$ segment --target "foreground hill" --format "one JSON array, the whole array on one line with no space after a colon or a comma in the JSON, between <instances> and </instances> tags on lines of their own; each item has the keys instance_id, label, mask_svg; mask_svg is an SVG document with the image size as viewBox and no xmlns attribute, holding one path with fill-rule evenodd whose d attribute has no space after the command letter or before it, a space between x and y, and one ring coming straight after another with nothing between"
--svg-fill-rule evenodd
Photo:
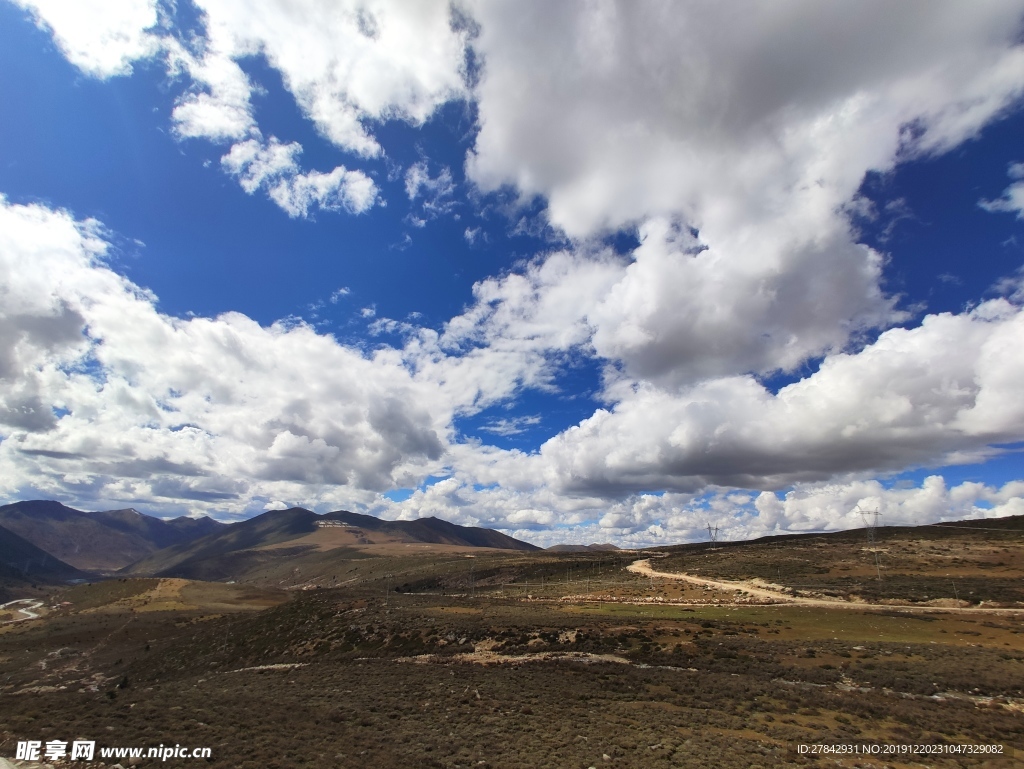
<instances>
[{"instance_id":1,"label":"foreground hill","mask_svg":"<svg viewBox=\"0 0 1024 769\"><path fill-rule=\"evenodd\" d=\"M329 552L345 558L366 557L368 549L379 553L404 547L479 548L519 551L533 551L539 548L496 531L475 527L464 527L434 518L426 518L413 521L387 521L371 516L342 511L319 515L303 508L270 511L189 543L172 546L149 556L123 570L125 575L172 577L213 580L242 577L287 558L292 569L302 569L299 557Z\"/></svg>"},{"instance_id":2,"label":"foreground hill","mask_svg":"<svg viewBox=\"0 0 1024 769\"><path fill-rule=\"evenodd\" d=\"M167 521L148 516L131 509L89 513L74 509L55 501L33 500L0 506L0 525L57 559L78 569L96 572L112 572L171 545L186 543L220 529L223 525L209 518L192 519L183 517Z\"/></svg>"}]
</instances>

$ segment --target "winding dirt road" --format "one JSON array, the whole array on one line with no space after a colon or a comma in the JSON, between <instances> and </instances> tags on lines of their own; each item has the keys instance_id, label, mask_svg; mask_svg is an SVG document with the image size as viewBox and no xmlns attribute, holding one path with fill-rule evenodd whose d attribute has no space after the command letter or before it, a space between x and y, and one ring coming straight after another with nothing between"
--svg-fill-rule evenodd
<instances>
[{"instance_id":1,"label":"winding dirt road","mask_svg":"<svg viewBox=\"0 0 1024 769\"><path fill-rule=\"evenodd\" d=\"M703 578L684 573L659 572L651 568L650 559L641 559L626 567L628 571L648 577L676 580L714 589L744 593L771 601L772 605L795 605L834 609L876 609L910 611L998 614L1017 614L1024 613L1024 608L947 607L937 606L915 606L899 604L879 604L831 599L794 596L753 581L728 581Z\"/></svg>"},{"instance_id":2,"label":"winding dirt road","mask_svg":"<svg viewBox=\"0 0 1024 769\"><path fill-rule=\"evenodd\" d=\"M43 603L35 599L19 599L0 605L0 610L19 604L24 603L31 604L26 608L19 608L16 610L20 612L25 616L11 620L7 622L18 622L36 619L41 616L33 610L42 608Z\"/></svg>"}]
</instances>

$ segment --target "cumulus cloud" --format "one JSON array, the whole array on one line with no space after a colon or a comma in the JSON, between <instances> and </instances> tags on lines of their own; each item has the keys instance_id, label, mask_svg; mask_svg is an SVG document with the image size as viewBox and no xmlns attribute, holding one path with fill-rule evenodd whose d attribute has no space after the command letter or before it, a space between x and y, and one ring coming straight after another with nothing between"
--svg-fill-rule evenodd
<instances>
[{"instance_id":1,"label":"cumulus cloud","mask_svg":"<svg viewBox=\"0 0 1024 769\"><path fill-rule=\"evenodd\" d=\"M633 254L634 262L624 269L619 279L588 313L596 352L606 359L621 361L630 376L672 387L712 377L751 372L793 371L809 358L831 350L842 349L853 334L905 318L879 287L884 258L870 249L851 242L847 223L837 218L815 246L800 242L800 228L760 229L761 242L723 251L705 247L688 229L663 219L652 219L639 228L642 244ZM781 238L775 249L767 244L774 234Z\"/></svg>"},{"instance_id":2,"label":"cumulus cloud","mask_svg":"<svg viewBox=\"0 0 1024 769\"><path fill-rule=\"evenodd\" d=\"M256 6L237 0L197 0L196 5L202 14L203 35L186 46L158 27L157 0L133 0L115 5L94 0L71 3L52 0L20 0L21 6L30 9L40 24L50 28L67 59L90 75L101 77L131 73L131 62L168 51L172 70L188 73L196 88L179 99L173 116L180 136L240 140L254 129L250 100L253 87L236 62L252 55L261 54L281 73L285 86L324 136L340 147L366 157L379 155L381 149L365 123L396 118L421 125L441 103L464 96L466 31L454 22L449 4L438 0L410 3L373 0L270 2Z\"/></svg>"},{"instance_id":3,"label":"cumulus cloud","mask_svg":"<svg viewBox=\"0 0 1024 769\"><path fill-rule=\"evenodd\" d=\"M378 188L364 172L339 166L332 171L299 173L293 159L302 148L296 143L265 142L254 115L252 97L262 87L247 76L238 62L261 54L279 74L305 116L336 146L365 158L379 156L382 150L368 125L396 118L421 126L442 103L465 96L464 78L467 32L455 23L449 3L433 0L411 4L384 0L339 2L277 0L257 6L235 0L198 0L202 29L198 37L183 40L171 26L158 24L158 2L149 0L118 3L21 0L40 25L50 29L66 58L87 74L99 78L129 74L135 61L164 55L170 73L187 76L189 87L176 101L171 118L178 138L236 142L222 166L240 176L250 194L268 175L276 180L267 194L291 217L303 217L316 209L361 213L377 202ZM427 205L443 209L450 205L451 173L445 168L437 178L425 180L432 193Z\"/></svg>"},{"instance_id":4,"label":"cumulus cloud","mask_svg":"<svg viewBox=\"0 0 1024 769\"><path fill-rule=\"evenodd\" d=\"M291 217L307 217L312 210L345 210L352 213L362 213L370 209L377 201L378 191L374 181L360 171L351 171L340 165L328 173L313 171L301 174L297 159L303 148L296 141L285 145L273 137L265 144L253 138L236 144L221 159L221 165L229 173L236 177L245 192L252 194L259 189L265 189L268 197Z\"/></svg>"},{"instance_id":5,"label":"cumulus cloud","mask_svg":"<svg viewBox=\"0 0 1024 769\"><path fill-rule=\"evenodd\" d=\"M1011 392L1024 371L1024 314L1019 305L998 298L965 313L927 316L918 328L889 330L857 354L836 354L825 358L817 372L772 394L751 376L712 379L675 393L627 381L611 387L619 401L544 444L536 461L544 465L550 482L570 491L600 494L659 488L693 492L710 485L766 489L853 471L895 471L909 466L984 457L990 444L1020 440L1024 432L1024 407Z\"/></svg>"},{"instance_id":6,"label":"cumulus cloud","mask_svg":"<svg viewBox=\"0 0 1024 769\"><path fill-rule=\"evenodd\" d=\"M103 0L77 0L73 2L58 0L14 0L17 4L31 12L38 25L50 30L58 47L69 61L90 76L101 78L131 74L133 62L154 55L161 47L158 25L158 0L127 0L113 5Z\"/></svg>"},{"instance_id":7,"label":"cumulus cloud","mask_svg":"<svg viewBox=\"0 0 1024 769\"><path fill-rule=\"evenodd\" d=\"M465 524L493 526L544 544L563 539L645 544L697 537L706 520L718 521L732 535L850 526L845 514L859 502L884 507L893 522L908 509L921 516L993 514L1017 509L1022 491L1012 484L999 492L971 485L941 493L886 491L876 480L829 484L828 479L859 471L895 471L912 464L979 459L1024 434L1024 410L1017 395L1024 367L1024 313L1012 298L990 300L965 313L927 316L918 327L890 330L859 352L831 354L812 375L771 395L751 376L718 377L679 390L610 379L606 391L615 404L547 442L536 455L450 441L452 418L508 393L511 381L542 383L546 363L534 355L586 344L589 330L574 302L604 291L621 273L621 259L589 257L589 283L562 284L577 273L579 255L563 251L516 273L478 284L478 302L426 345L422 328L404 350L382 347L370 357L294 321L263 327L237 313L183 320L159 314L153 296L110 270L103 261L107 246L101 225L38 206L4 204L0 208L0 277L9 297L1 316L0 477L9 496L28 485L37 493L81 499L146 500L233 512L283 499L367 509L394 517L437 515ZM384 503L377 492L412 484L449 466L455 474L399 503ZM756 489L791 489L782 495L706 491L737 486ZM499 426L518 429L532 418Z\"/></svg>"},{"instance_id":8,"label":"cumulus cloud","mask_svg":"<svg viewBox=\"0 0 1024 769\"><path fill-rule=\"evenodd\" d=\"M264 327L237 313L183 320L156 312L154 297L108 269L103 260L107 246L96 222L76 222L69 214L36 206L20 206L0 204L0 277L11 302L5 302L0 320L0 358L5 385L0 396L0 484L8 496L27 484L39 493L83 498L191 500L225 509L244 509L253 498L306 498L316 488L351 488L350 497L408 482L435 467L444 454L448 415L428 407L438 400L422 390L394 356L368 357L298 322Z\"/></svg>"},{"instance_id":9,"label":"cumulus cloud","mask_svg":"<svg viewBox=\"0 0 1024 769\"><path fill-rule=\"evenodd\" d=\"M380 195L370 176L342 165L325 172L300 167L301 144L263 135L252 102L260 87L241 67L247 57L262 56L318 131L337 148L367 160L385 153L374 129L390 119L422 126L446 101L472 99L479 119L466 174L482 194L499 190L544 211L530 225L556 227L571 244L475 284L470 305L437 330L379 317L372 303L360 310L372 333L400 332L404 345L364 354L295 321L264 327L239 314L183 320L159 314L152 296L106 267L103 227L39 206L2 206L0 285L8 287L0 319L0 485L29 478L38 490L112 499L170 499L235 510L292 500L347 501L394 516L432 515L529 534L534 541L571 536L642 544L696 536L710 516L732 534L842 527L856 502L870 498L893 519L1016 510L1022 491L929 481L912 491L849 477L990 456L994 445L1023 440L1024 317L1019 279L997 298L960 313L911 318L884 289L886 255L860 244L848 217L865 207L855 196L867 172L954 148L1019 101L1024 88L1020 2L861 4L796 0L746 5L627 3L448 3L198 0L202 31L187 42L161 24L155 3L68 4L23 0L71 62L96 78L130 73L132 62L159 54L187 81L171 116L177 137L222 144L221 166L249 195L261 191L293 218L323 210L368 211ZM452 420L512 400L528 387L551 392L566 361L580 354L603 365L603 408L529 454L456 440ZM452 209L457 191L451 169L420 160L403 177L414 225ZM1004 194L981 207L1022 215L1020 163ZM451 475L400 503L382 502L377 490L418 485L428 472ZM622 255L600 245L602 236L623 227L638 234L640 246ZM761 380L821 360L811 374L773 394ZM495 421L483 428L503 436L532 425L521 418ZM467 243L486 243L481 228L465 228ZM467 73L467 47L481 66Z\"/></svg>"},{"instance_id":10,"label":"cumulus cloud","mask_svg":"<svg viewBox=\"0 0 1024 769\"><path fill-rule=\"evenodd\" d=\"M524 195L544 195L554 224L577 236L658 215L681 213L715 247L735 224L763 224L782 214L807 219L809 225L828 221L832 209L852 196L867 168L887 168L898 154L942 150L967 139L1021 94L1024 53L1016 44L1022 19L1019 3L994 1L978 5L912 2L896 8L878 0L856 6L793 0L745 6L740 14L729 4L571 3L474 4L481 34L474 44L485 60L477 89L481 129L467 170L488 190L510 183Z\"/></svg>"},{"instance_id":11,"label":"cumulus cloud","mask_svg":"<svg viewBox=\"0 0 1024 769\"><path fill-rule=\"evenodd\" d=\"M345 210L352 213L362 213L370 209L377 200L377 188L374 182L362 172L348 170L340 166L329 173L324 173L313 171L283 179L268 191L269 197L292 217L306 217L311 209L332 210Z\"/></svg>"},{"instance_id":12,"label":"cumulus cloud","mask_svg":"<svg viewBox=\"0 0 1024 769\"><path fill-rule=\"evenodd\" d=\"M972 481L950 486L941 475L931 475L918 485L892 486L870 479L797 484L784 492L739 493L727 490L714 490L699 495L679 493L636 494L619 500L603 501L553 494L547 489L520 491L498 487L478 488L452 477L416 492L400 504L386 500L376 511L392 518L413 519L430 514L466 525L485 525L545 547L560 543L586 544L613 541L624 547L645 547L708 539L707 526L717 527L721 540L740 540L785 533L837 531L864 527L864 519L856 512L858 508L880 511L879 525L919 525L941 521L994 518L1024 513L1024 481L1011 481L999 487Z\"/></svg>"},{"instance_id":13,"label":"cumulus cloud","mask_svg":"<svg viewBox=\"0 0 1024 769\"><path fill-rule=\"evenodd\" d=\"M473 286L474 302L464 312L448 321L440 333L426 328L406 343L403 353L419 380L433 383L458 413L470 414L507 399L523 388L553 389L553 378L565 354L587 346L591 334L586 312L621 273L621 260L606 250L594 253L562 251L532 261L523 271L481 281Z\"/></svg>"},{"instance_id":14,"label":"cumulus cloud","mask_svg":"<svg viewBox=\"0 0 1024 769\"><path fill-rule=\"evenodd\" d=\"M259 133L253 113L251 99L254 87L242 69L229 53L220 49L215 41L210 41L201 55L196 55L172 38L164 41L168 49L168 63L171 73L185 73L192 79L192 88L177 99L172 115L175 132L180 138L201 138L214 141L241 140Z\"/></svg>"},{"instance_id":15,"label":"cumulus cloud","mask_svg":"<svg viewBox=\"0 0 1024 769\"><path fill-rule=\"evenodd\" d=\"M201 0L196 4L204 11L208 39L234 60L260 52L282 76L287 89L324 136L341 148L366 157L378 155L382 149L365 124L395 117L418 125L426 121L440 104L464 94L463 79L466 33L453 27L448 3L438 1L410 3L374 1L320 2L313 0L263 2L256 7L240 0Z\"/></svg>"},{"instance_id":16,"label":"cumulus cloud","mask_svg":"<svg viewBox=\"0 0 1024 769\"><path fill-rule=\"evenodd\" d=\"M586 238L625 226L638 226L644 243L616 287L587 312L598 354L622 362L635 377L675 388L711 376L793 370L808 359L841 349L863 331L905 320L880 287L885 256L859 245L845 214L867 170L889 168L905 157L943 151L971 136L1020 97L1024 84L1024 48L1016 44L1022 12L1017 2L993 2L980 6L865 3L854 12L840 3L793 2L749 5L739 14L730 5L588 4L473 4L482 31L474 44L485 63L475 92L481 127L467 165L468 176L487 191L510 186L526 199L541 195L550 221L573 237Z\"/></svg>"}]
</instances>

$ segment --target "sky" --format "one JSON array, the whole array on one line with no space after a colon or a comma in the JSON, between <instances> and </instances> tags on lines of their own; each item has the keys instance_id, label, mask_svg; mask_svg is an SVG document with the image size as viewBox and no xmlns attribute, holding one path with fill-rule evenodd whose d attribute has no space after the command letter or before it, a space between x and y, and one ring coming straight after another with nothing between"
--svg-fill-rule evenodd
<instances>
[{"instance_id":1,"label":"sky","mask_svg":"<svg viewBox=\"0 0 1024 769\"><path fill-rule=\"evenodd\" d=\"M500 530L537 544L609 542L634 548L706 539L709 524L725 539L859 527L862 510L879 510L883 526L1024 513L1024 2L774 0L748 3L270 0L255 5L237 0L0 0L0 502L45 497L90 510L133 507L155 515L210 515L229 522L287 506L364 512L394 520L431 516Z\"/></svg>"}]
</instances>

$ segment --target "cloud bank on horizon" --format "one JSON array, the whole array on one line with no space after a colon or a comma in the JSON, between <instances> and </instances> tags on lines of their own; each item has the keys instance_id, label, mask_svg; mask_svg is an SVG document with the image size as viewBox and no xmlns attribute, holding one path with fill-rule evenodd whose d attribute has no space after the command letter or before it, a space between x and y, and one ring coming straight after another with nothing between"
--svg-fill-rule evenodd
<instances>
[{"instance_id":1,"label":"cloud bank on horizon","mask_svg":"<svg viewBox=\"0 0 1024 769\"><path fill-rule=\"evenodd\" d=\"M266 2L195 0L193 20L160 0L117 3L16 0L81 77L108 84L157 67L174 101L162 118L168 144L209 147L224 195L250 196L251 218L284 217L318 229L327 217L373 218L400 207L413 234L444 220L458 221L460 246L496 256L486 276L462 282L463 309L432 327L413 311L400 321L363 307L365 335L353 341L299 316L264 324L238 311L191 317L160 310L157 286L140 285L116 267L117 240L136 234L69 211L59 199L0 197L0 496L30 495L237 516L288 503L406 518L431 515L500 529L538 543L612 541L631 546L693 539L710 520L731 537L857 526L856 506L881 509L887 524L1024 513L1024 471L1017 477L948 482L941 469L1014 457L1024 441L1024 282L1020 246L988 290L947 311L930 311L926 297L892 290L892 254L866 232L885 218L864 182L986 142L985 130L1019 113L1024 92L1023 2L720 3ZM583 364L597 372L584 417L554 429L531 399L566 391L565 373ZM975 193L974 210L1020 229L1024 208L1022 157L1006 157L1001 187ZM433 152L439 113L454 104L471 113L459 172ZM469 220L483 215L540 235L532 252L513 255ZM263 97L271 72L310 132L292 137ZM416 145L417 161L397 163L400 142ZM525 435L533 441L517 448L490 438ZM329 303L343 304L352 291L333 285ZM472 418L485 419L475 437L462 428ZM314 168L326 156L345 162Z\"/></svg>"}]
</instances>

